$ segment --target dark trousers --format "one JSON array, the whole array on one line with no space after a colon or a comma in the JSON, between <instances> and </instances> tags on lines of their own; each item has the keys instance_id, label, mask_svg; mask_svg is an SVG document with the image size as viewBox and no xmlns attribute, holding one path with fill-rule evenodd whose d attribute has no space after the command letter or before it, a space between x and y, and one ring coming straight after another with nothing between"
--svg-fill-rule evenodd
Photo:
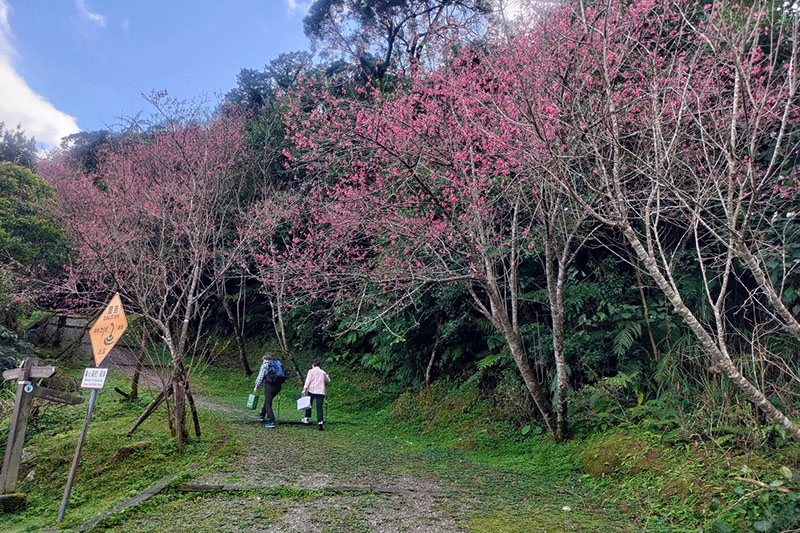
<instances>
[{"instance_id":1,"label":"dark trousers","mask_svg":"<svg viewBox=\"0 0 800 533\"><path fill-rule=\"evenodd\" d=\"M281 388L281 384L265 383L264 386L265 390L264 403L261 412L261 416L262 418L266 416L267 422L275 423L275 418L272 406L272 401L280 392Z\"/></svg>"},{"instance_id":2,"label":"dark trousers","mask_svg":"<svg viewBox=\"0 0 800 533\"><path fill-rule=\"evenodd\" d=\"M312 404L316 403L317 418L318 423L323 423L323 403L325 395L321 394L316 394L310 393L311 400ZM310 407L305 410L305 417L310 418L312 413L312 409Z\"/></svg>"}]
</instances>

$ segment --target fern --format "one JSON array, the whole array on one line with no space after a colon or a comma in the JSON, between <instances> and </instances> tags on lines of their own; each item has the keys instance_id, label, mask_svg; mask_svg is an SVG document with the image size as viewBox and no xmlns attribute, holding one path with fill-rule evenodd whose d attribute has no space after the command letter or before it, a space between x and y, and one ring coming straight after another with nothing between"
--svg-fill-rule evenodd
<instances>
[{"instance_id":1,"label":"fern","mask_svg":"<svg viewBox=\"0 0 800 533\"><path fill-rule=\"evenodd\" d=\"M615 337L613 342L615 355L621 356L631 349L634 343L642 334L642 326L640 322L636 321L627 321L622 323L622 327Z\"/></svg>"},{"instance_id":2,"label":"fern","mask_svg":"<svg viewBox=\"0 0 800 533\"><path fill-rule=\"evenodd\" d=\"M614 376L606 377L600 380L599 384L606 386L609 390L616 391L620 391L629 387L636 390L637 386L637 380L639 376L639 371L635 371L628 373L620 371Z\"/></svg>"},{"instance_id":3,"label":"fern","mask_svg":"<svg viewBox=\"0 0 800 533\"><path fill-rule=\"evenodd\" d=\"M477 365L480 370L484 370L496 364L503 358L503 354L490 354L483 358L478 361Z\"/></svg>"}]
</instances>

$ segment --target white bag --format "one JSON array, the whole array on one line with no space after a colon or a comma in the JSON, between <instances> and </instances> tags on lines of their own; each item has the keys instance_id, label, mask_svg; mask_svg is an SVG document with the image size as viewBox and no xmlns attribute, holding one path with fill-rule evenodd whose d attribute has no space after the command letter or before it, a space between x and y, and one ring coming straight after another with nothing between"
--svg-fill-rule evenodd
<instances>
[{"instance_id":1,"label":"white bag","mask_svg":"<svg viewBox=\"0 0 800 533\"><path fill-rule=\"evenodd\" d=\"M304 397L300 397L297 401L297 409L300 410L311 408L311 397L309 396L302 396Z\"/></svg>"}]
</instances>

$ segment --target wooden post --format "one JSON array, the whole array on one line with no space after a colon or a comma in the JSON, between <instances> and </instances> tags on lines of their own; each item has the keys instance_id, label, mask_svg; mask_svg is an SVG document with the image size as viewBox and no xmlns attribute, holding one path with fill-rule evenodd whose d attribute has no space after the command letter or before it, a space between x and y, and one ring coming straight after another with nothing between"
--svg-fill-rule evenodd
<instances>
[{"instance_id":1,"label":"wooden post","mask_svg":"<svg viewBox=\"0 0 800 533\"><path fill-rule=\"evenodd\" d=\"M15 403L9 427L9 434L0 477L0 493L7 494L15 492L16 488L23 447L31 407L34 396L59 403L74 404L82 402L82 398L34 385L33 380L52 376L57 368L53 366L37 366L38 358L25 358L19 368L5 371L3 375L4 380L18 379L18 385Z\"/></svg>"},{"instance_id":2,"label":"wooden post","mask_svg":"<svg viewBox=\"0 0 800 533\"><path fill-rule=\"evenodd\" d=\"M34 363L33 359L27 358L23 362L20 368L15 404L10 424L8 438L0 480L0 488L3 494L15 492L26 430L33 397L33 391L30 374L30 370Z\"/></svg>"}]
</instances>

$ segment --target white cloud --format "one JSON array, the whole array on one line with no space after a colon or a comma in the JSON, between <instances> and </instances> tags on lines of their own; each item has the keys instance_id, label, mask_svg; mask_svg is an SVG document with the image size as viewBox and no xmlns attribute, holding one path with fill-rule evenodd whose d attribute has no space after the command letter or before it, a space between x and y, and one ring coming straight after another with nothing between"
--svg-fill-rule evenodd
<instances>
[{"instance_id":1,"label":"white cloud","mask_svg":"<svg viewBox=\"0 0 800 533\"><path fill-rule=\"evenodd\" d=\"M20 123L26 134L51 147L56 146L62 137L80 131L73 117L57 109L30 88L22 77L15 70L11 60L17 55L12 44L13 35L9 23L10 8L6 0L0 0L0 80L4 80L0 84L0 120L11 128Z\"/></svg>"},{"instance_id":2,"label":"white cloud","mask_svg":"<svg viewBox=\"0 0 800 533\"><path fill-rule=\"evenodd\" d=\"M520 22L529 21L537 16L545 10L551 8L559 3L557 0L494 0L494 8L496 13L500 15L502 19L508 22Z\"/></svg>"},{"instance_id":3,"label":"white cloud","mask_svg":"<svg viewBox=\"0 0 800 533\"><path fill-rule=\"evenodd\" d=\"M0 0L0 54L3 56L9 56L14 52L10 42L11 35L12 35L9 22L10 8L5 0Z\"/></svg>"},{"instance_id":4,"label":"white cloud","mask_svg":"<svg viewBox=\"0 0 800 533\"><path fill-rule=\"evenodd\" d=\"M287 7L287 11L291 14L293 14L298 11L305 13L313 2L314 0L304 2L296 0L284 0Z\"/></svg>"},{"instance_id":5,"label":"white cloud","mask_svg":"<svg viewBox=\"0 0 800 533\"><path fill-rule=\"evenodd\" d=\"M86 0L75 0L75 5L81 17L85 19L101 28L106 26L106 17L99 13L90 11Z\"/></svg>"}]
</instances>

